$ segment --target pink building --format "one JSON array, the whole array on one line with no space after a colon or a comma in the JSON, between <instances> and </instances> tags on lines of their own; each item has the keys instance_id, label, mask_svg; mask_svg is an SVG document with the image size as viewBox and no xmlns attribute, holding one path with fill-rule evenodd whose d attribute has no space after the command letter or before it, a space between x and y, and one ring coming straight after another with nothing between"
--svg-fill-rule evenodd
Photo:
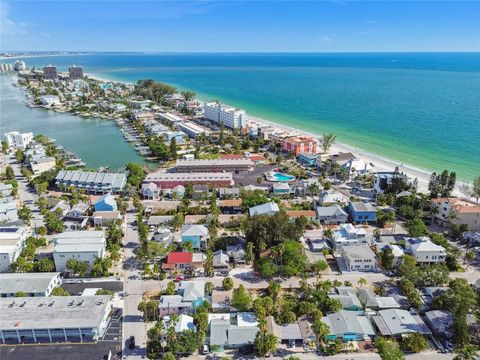
<instances>
[{"instance_id":1,"label":"pink building","mask_svg":"<svg viewBox=\"0 0 480 360\"><path fill-rule=\"evenodd\" d=\"M297 156L301 153L310 153L315 154L317 150L317 143L315 139L311 136L296 136L298 137L293 137L285 139L282 145L282 150L286 152L293 153Z\"/></svg>"}]
</instances>

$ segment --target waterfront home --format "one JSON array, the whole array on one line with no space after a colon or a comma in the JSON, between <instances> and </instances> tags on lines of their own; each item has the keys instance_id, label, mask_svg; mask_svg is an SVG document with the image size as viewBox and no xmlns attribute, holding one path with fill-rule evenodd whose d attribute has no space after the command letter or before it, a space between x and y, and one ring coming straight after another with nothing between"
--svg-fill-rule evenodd
<instances>
[{"instance_id":1,"label":"waterfront home","mask_svg":"<svg viewBox=\"0 0 480 360\"><path fill-rule=\"evenodd\" d=\"M61 102L58 96L50 95L42 95L44 96L40 96L40 101L42 105L51 107L56 106L61 104Z\"/></svg>"},{"instance_id":2,"label":"waterfront home","mask_svg":"<svg viewBox=\"0 0 480 360\"><path fill-rule=\"evenodd\" d=\"M33 137L34 137L32 132L25 133L21 133L17 131L12 131L14 132L9 132L4 134L6 140L9 147L9 148L20 149L24 149L33 141Z\"/></svg>"},{"instance_id":3,"label":"waterfront home","mask_svg":"<svg viewBox=\"0 0 480 360\"><path fill-rule=\"evenodd\" d=\"M268 203L267 203L256 206L249 208L249 214L250 216L259 215L273 215L278 212L280 211L279 208L278 204L274 202L270 202Z\"/></svg>"},{"instance_id":4,"label":"waterfront home","mask_svg":"<svg viewBox=\"0 0 480 360\"><path fill-rule=\"evenodd\" d=\"M419 315L412 315L409 311L402 309L386 309L378 311L378 315L372 316L372 319L374 324L382 336L387 336L400 337L403 335L411 333L418 333L424 335L431 335L432 333L423 321Z\"/></svg>"},{"instance_id":5,"label":"waterfront home","mask_svg":"<svg viewBox=\"0 0 480 360\"><path fill-rule=\"evenodd\" d=\"M334 250L339 251L341 250L343 246L352 245L364 245L369 244L370 238L364 229L360 227L356 227L353 225L348 223L340 225L340 230L334 231L334 237L332 243Z\"/></svg>"},{"instance_id":6,"label":"waterfront home","mask_svg":"<svg viewBox=\"0 0 480 360\"><path fill-rule=\"evenodd\" d=\"M350 159L345 162L341 164L341 168L345 169L348 173L351 178L368 173L372 168L372 166L368 163L366 163L362 160L357 158L355 159Z\"/></svg>"},{"instance_id":7,"label":"waterfront home","mask_svg":"<svg viewBox=\"0 0 480 360\"><path fill-rule=\"evenodd\" d=\"M373 205L369 203L359 202L350 202L348 206L348 212L351 218L354 223L367 223L376 222L377 218L376 217L376 209Z\"/></svg>"},{"instance_id":8,"label":"waterfront home","mask_svg":"<svg viewBox=\"0 0 480 360\"><path fill-rule=\"evenodd\" d=\"M392 187L393 179L397 177L400 177L404 179L404 181L408 182L409 178L404 174L395 172L376 172L378 173L374 173L374 184L373 188L375 192L375 193L380 194L389 189Z\"/></svg>"},{"instance_id":9,"label":"waterfront home","mask_svg":"<svg viewBox=\"0 0 480 360\"><path fill-rule=\"evenodd\" d=\"M0 226L0 273L8 272L10 265L14 263L20 255L25 245L26 239L28 235L28 231L26 227L10 226Z\"/></svg>"},{"instance_id":10,"label":"waterfront home","mask_svg":"<svg viewBox=\"0 0 480 360\"><path fill-rule=\"evenodd\" d=\"M318 201L320 205L325 206L329 206L334 204L338 204L344 206L346 206L349 201L349 198L341 193L334 190L323 190L319 195L319 199Z\"/></svg>"},{"instance_id":11,"label":"waterfront home","mask_svg":"<svg viewBox=\"0 0 480 360\"><path fill-rule=\"evenodd\" d=\"M18 221L17 206L15 201L8 201L10 202L0 203L0 223L9 223Z\"/></svg>"},{"instance_id":12,"label":"waterfront home","mask_svg":"<svg viewBox=\"0 0 480 360\"><path fill-rule=\"evenodd\" d=\"M297 218L304 217L308 220L311 221L315 220L316 215L314 210L288 210L287 209L286 214L292 222L293 221Z\"/></svg>"},{"instance_id":13,"label":"waterfront home","mask_svg":"<svg viewBox=\"0 0 480 360\"><path fill-rule=\"evenodd\" d=\"M337 204L335 204L328 206L318 206L316 203L315 206L316 218L322 223L326 225L331 224L337 225L348 222L348 214L344 211L342 207Z\"/></svg>"},{"instance_id":14,"label":"waterfront home","mask_svg":"<svg viewBox=\"0 0 480 360\"><path fill-rule=\"evenodd\" d=\"M450 339L453 334L453 325L454 321L453 316L451 311L447 310L432 310L424 313L425 318L425 322L432 332L435 337L442 339Z\"/></svg>"},{"instance_id":15,"label":"waterfront home","mask_svg":"<svg viewBox=\"0 0 480 360\"><path fill-rule=\"evenodd\" d=\"M462 239L466 241L469 245L469 246L474 247L480 246L480 231L467 231L462 234Z\"/></svg>"},{"instance_id":16,"label":"waterfront home","mask_svg":"<svg viewBox=\"0 0 480 360\"><path fill-rule=\"evenodd\" d=\"M56 177L56 185L60 187L61 186L68 187L72 186L78 189L83 189L88 193L102 194L113 193L119 193L123 192L127 179L126 173L109 173L74 170L61 170Z\"/></svg>"},{"instance_id":17,"label":"waterfront home","mask_svg":"<svg viewBox=\"0 0 480 360\"><path fill-rule=\"evenodd\" d=\"M374 253L368 245L351 245L347 246L342 246L342 256L344 263L344 269L349 272L354 271L376 271L376 258Z\"/></svg>"},{"instance_id":18,"label":"waterfront home","mask_svg":"<svg viewBox=\"0 0 480 360\"><path fill-rule=\"evenodd\" d=\"M218 124L221 124L228 128L233 129L242 129L246 127L247 121L247 117L245 111L229 106L215 102L211 102L209 103L205 102L203 106L204 114L206 120L212 121Z\"/></svg>"},{"instance_id":19,"label":"waterfront home","mask_svg":"<svg viewBox=\"0 0 480 360\"><path fill-rule=\"evenodd\" d=\"M418 264L431 264L438 263L446 261L446 251L444 247L435 244L427 237L419 237L417 238L405 238L405 252L411 254L415 259Z\"/></svg>"},{"instance_id":20,"label":"waterfront home","mask_svg":"<svg viewBox=\"0 0 480 360\"><path fill-rule=\"evenodd\" d=\"M182 243L188 242L192 242L193 249L198 250L202 249L203 250L207 248L207 242L209 238L209 232L206 226L202 225L196 225L190 224L192 225L183 225L181 231L181 235L180 235Z\"/></svg>"},{"instance_id":21,"label":"waterfront home","mask_svg":"<svg viewBox=\"0 0 480 360\"><path fill-rule=\"evenodd\" d=\"M365 287L359 288L357 294L360 301L366 309L378 310L392 308L400 308L400 306L397 302L394 297L377 296L372 289Z\"/></svg>"},{"instance_id":22,"label":"waterfront home","mask_svg":"<svg viewBox=\"0 0 480 360\"><path fill-rule=\"evenodd\" d=\"M372 340L375 335L375 332L370 322L366 316L361 315L361 313L354 311L341 310L338 312L329 314L323 317L322 321L329 326L329 333L327 336L328 340L340 339L344 341L357 341Z\"/></svg>"},{"instance_id":23,"label":"waterfront home","mask_svg":"<svg viewBox=\"0 0 480 360\"><path fill-rule=\"evenodd\" d=\"M289 323L280 325L276 323L274 317L270 315L266 317L265 321L266 321L267 332L272 334L276 337L278 342L285 344L290 348L297 346L303 346L303 339L298 322Z\"/></svg>"},{"instance_id":24,"label":"waterfront home","mask_svg":"<svg viewBox=\"0 0 480 360\"><path fill-rule=\"evenodd\" d=\"M158 199L160 195L160 189L155 183L151 182L149 183L143 183L141 189L142 193L142 197L145 199L149 199L154 200Z\"/></svg>"},{"instance_id":25,"label":"waterfront home","mask_svg":"<svg viewBox=\"0 0 480 360\"><path fill-rule=\"evenodd\" d=\"M330 299L336 300L340 302L344 310L357 311L362 311L363 307L353 287L335 287L335 293L328 295Z\"/></svg>"},{"instance_id":26,"label":"waterfront home","mask_svg":"<svg viewBox=\"0 0 480 360\"><path fill-rule=\"evenodd\" d=\"M295 156L298 156L302 153L316 154L317 150L317 142L314 137L310 136L296 136L292 137L289 137L283 140L282 147L282 151L295 154Z\"/></svg>"},{"instance_id":27,"label":"waterfront home","mask_svg":"<svg viewBox=\"0 0 480 360\"><path fill-rule=\"evenodd\" d=\"M155 172L147 174L144 183L148 183L152 182L163 189L172 189L179 185L185 186L189 184L194 185L198 184L207 185L214 187L219 187L232 186L234 183L232 173L208 172L210 173L176 173Z\"/></svg>"},{"instance_id":28,"label":"waterfront home","mask_svg":"<svg viewBox=\"0 0 480 360\"><path fill-rule=\"evenodd\" d=\"M101 212L110 211L117 211L117 205L116 201L114 197L111 193L107 193L101 197L94 203L94 207L95 211L103 211Z\"/></svg>"},{"instance_id":29,"label":"waterfront home","mask_svg":"<svg viewBox=\"0 0 480 360\"><path fill-rule=\"evenodd\" d=\"M2 286L0 288L0 297L15 297L16 293L20 292L25 294L26 297L44 297L49 296L54 288L60 286L62 282L62 279L59 272L43 272L39 273L6 273L1 275Z\"/></svg>"},{"instance_id":30,"label":"waterfront home","mask_svg":"<svg viewBox=\"0 0 480 360\"><path fill-rule=\"evenodd\" d=\"M220 210L222 214L238 214L242 213L242 199L238 198L240 199L233 199L219 200L217 203Z\"/></svg>"},{"instance_id":31,"label":"waterfront home","mask_svg":"<svg viewBox=\"0 0 480 360\"><path fill-rule=\"evenodd\" d=\"M41 155L30 155L27 160L28 164L34 175L37 175L55 168L56 166L56 160L54 157L50 157Z\"/></svg>"},{"instance_id":32,"label":"waterfront home","mask_svg":"<svg viewBox=\"0 0 480 360\"><path fill-rule=\"evenodd\" d=\"M106 239L103 231L67 231L54 236L53 240L54 246L53 256L56 270L61 272L68 271L66 264L69 259L72 259L86 263L89 269L91 269L96 259L99 258L103 259L106 254Z\"/></svg>"},{"instance_id":33,"label":"waterfront home","mask_svg":"<svg viewBox=\"0 0 480 360\"><path fill-rule=\"evenodd\" d=\"M317 154L307 153L303 153L303 152L298 155L298 162L303 165L309 167L316 167L321 165L320 159Z\"/></svg>"},{"instance_id":34,"label":"waterfront home","mask_svg":"<svg viewBox=\"0 0 480 360\"><path fill-rule=\"evenodd\" d=\"M12 184L8 184L0 183L0 196L3 197L7 197L11 195L13 191L13 186Z\"/></svg>"},{"instance_id":35,"label":"waterfront home","mask_svg":"<svg viewBox=\"0 0 480 360\"><path fill-rule=\"evenodd\" d=\"M432 207L434 207L437 211L434 218L443 225L454 224L463 224L468 225L468 229L474 231L480 231L480 204L469 200L465 200L457 198L450 197L448 198L435 198L431 200Z\"/></svg>"},{"instance_id":36,"label":"waterfront home","mask_svg":"<svg viewBox=\"0 0 480 360\"><path fill-rule=\"evenodd\" d=\"M336 154L334 154L329 156L329 160L340 165L352 160L356 159L356 157L353 153L349 152L340 152Z\"/></svg>"}]
</instances>

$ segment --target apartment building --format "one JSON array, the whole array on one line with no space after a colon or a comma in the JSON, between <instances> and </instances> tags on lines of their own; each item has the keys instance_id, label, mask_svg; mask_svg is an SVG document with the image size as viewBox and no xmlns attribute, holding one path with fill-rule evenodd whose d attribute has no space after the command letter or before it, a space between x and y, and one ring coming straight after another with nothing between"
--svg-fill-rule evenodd
<instances>
[{"instance_id":1,"label":"apartment building","mask_svg":"<svg viewBox=\"0 0 480 360\"><path fill-rule=\"evenodd\" d=\"M246 114L244 110L240 110L226 105L215 102L209 103L204 103L204 115L206 119L214 122L220 124L222 124L226 127L232 129L241 129L246 127L247 119Z\"/></svg>"}]
</instances>

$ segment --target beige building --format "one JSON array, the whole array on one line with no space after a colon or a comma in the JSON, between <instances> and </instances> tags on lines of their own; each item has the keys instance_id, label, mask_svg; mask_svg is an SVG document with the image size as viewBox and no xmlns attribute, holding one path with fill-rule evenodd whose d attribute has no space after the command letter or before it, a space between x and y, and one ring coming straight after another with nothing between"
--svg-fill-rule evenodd
<instances>
[{"instance_id":1,"label":"beige building","mask_svg":"<svg viewBox=\"0 0 480 360\"><path fill-rule=\"evenodd\" d=\"M433 205L438 209L438 213L434 216L443 223L460 224L468 224L469 230L480 231L480 204L467 200L456 198L435 198L431 200Z\"/></svg>"}]
</instances>

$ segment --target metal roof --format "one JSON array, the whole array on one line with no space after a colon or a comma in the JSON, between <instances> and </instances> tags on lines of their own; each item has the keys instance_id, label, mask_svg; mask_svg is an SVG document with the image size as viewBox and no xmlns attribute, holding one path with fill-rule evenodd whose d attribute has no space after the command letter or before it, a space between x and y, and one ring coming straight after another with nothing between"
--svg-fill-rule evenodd
<instances>
[{"instance_id":1,"label":"metal roof","mask_svg":"<svg viewBox=\"0 0 480 360\"><path fill-rule=\"evenodd\" d=\"M54 279L58 277L61 273L57 272L45 272L43 273L4 273L0 274L0 281L1 285L0 289L0 293L5 294L14 294L19 291L27 293L45 293L48 288Z\"/></svg>"}]
</instances>

